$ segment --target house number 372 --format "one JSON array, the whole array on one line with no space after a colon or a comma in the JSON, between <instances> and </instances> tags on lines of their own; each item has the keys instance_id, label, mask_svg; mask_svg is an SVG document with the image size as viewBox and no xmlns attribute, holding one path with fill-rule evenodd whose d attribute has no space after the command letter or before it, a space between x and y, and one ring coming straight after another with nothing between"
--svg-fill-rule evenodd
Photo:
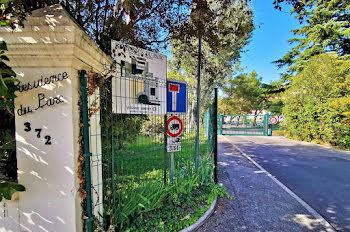
<instances>
[{"instance_id":1,"label":"house number 372","mask_svg":"<svg viewBox=\"0 0 350 232\"><path fill-rule=\"evenodd\" d=\"M24 130L25 132L29 132L32 131L31 124L29 122L25 122L24 125L25 126ZM51 136L49 135L45 135L44 137L45 141L45 145L51 145ZM34 133L36 133L37 138L41 138L41 134L42 130L41 128L35 128L34 131Z\"/></svg>"}]
</instances>

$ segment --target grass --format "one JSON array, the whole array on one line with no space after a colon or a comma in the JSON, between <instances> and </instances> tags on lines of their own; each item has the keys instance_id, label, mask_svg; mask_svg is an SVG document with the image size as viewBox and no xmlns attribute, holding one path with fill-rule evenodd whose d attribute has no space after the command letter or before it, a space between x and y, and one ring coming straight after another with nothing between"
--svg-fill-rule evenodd
<instances>
[{"instance_id":1,"label":"grass","mask_svg":"<svg viewBox=\"0 0 350 232\"><path fill-rule=\"evenodd\" d=\"M180 172L175 177L173 182L165 186L158 182L154 181L146 182L138 186L134 185L132 186L128 185L116 192L118 199L115 205L110 205L110 214L106 221L105 230L114 228L110 231L178 231L192 224L200 218L208 209L213 201L218 195L229 197L225 189L213 183L213 160L211 155L207 153L200 158L198 168L194 168L194 162L187 162ZM105 231L101 229L95 231Z\"/></svg>"},{"instance_id":2,"label":"grass","mask_svg":"<svg viewBox=\"0 0 350 232\"><path fill-rule=\"evenodd\" d=\"M119 186L142 183L149 181L162 181L164 176L164 144L154 141L148 136L140 134L135 144L130 144L121 151L116 151L114 157L114 172L116 180ZM177 172L188 162L193 162L195 159L195 139L192 137L182 139L181 147L182 145L182 151L174 153L175 172ZM200 155L208 153L210 150L209 144L203 135L200 140L199 153ZM167 175L170 175L170 153L168 153L166 162L167 166Z\"/></svg>"},{"instance_id":3,"label":"grass","mask_svg":"<svg viewBox=\"0 0 350 232\"><path fill-rule=\"evenodd\" d=\"M104 179L103 183L104 187L104 199L103 201L104 213L103 219L105 231L112 225L118 230L141 231L171 231L183 228L191 224L199 218L210 206L217 193L217 186L213 182L212 178L213 174L213 160L210 147L208 140L204 135L200 136L199 152L202 168L200 167L194 171L195 151L195 138L194 134L188 134L182 138L181 146L182 150L174 153L175 168L174 173L174 182L170 184L170 154L168 153L166 159L167 185L164 187L164 144L160 142L155 136L151 137L140 133L133 142L126 145L123 149L114 151L113 155L108 156L104 155L103 166L104 164ZM112 154L107 149L104 154ZM203 159L206 159L207 164L203 163ZM205 184L202 184L206 181L210 181Z\"/></svg>"}]
</instances>

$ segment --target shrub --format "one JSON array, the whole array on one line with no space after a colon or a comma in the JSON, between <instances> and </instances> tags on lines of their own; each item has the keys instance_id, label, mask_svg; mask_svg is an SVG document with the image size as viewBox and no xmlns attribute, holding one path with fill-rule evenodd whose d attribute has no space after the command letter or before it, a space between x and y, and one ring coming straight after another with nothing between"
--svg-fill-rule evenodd
<instances>
[{"instance_id":1,"label":"shrub","mask_svg":"<svg viewBox=\"0 0 350 232\"><path fill-rule=\"evenodd\" d=\"M313 141L327 143L345 148L350 148L349 130L350 114L350 65L349 61L344 60L336 55L332 54L324 54L313 57L303 71L294 77L289 88L284 95L284 102L285 106L283 112L285 115L286 123L285 128L288 136L294 138L306 141Z\"/></svg>"}]
</instances>

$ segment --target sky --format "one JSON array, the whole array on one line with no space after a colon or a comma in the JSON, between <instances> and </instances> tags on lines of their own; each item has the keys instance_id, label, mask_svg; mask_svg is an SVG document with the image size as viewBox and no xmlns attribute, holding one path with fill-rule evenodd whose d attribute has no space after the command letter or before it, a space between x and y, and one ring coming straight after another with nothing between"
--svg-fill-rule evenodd
<instances>
[{"instance_id":1,"label":"sky","mask_svg":"<svg viewBox=\"0 0 350 232\"><path fill-rule=\"evenodd\" d=\"M299 21L289 14L289 7L285 5L282 5L282 12L273 8L272 0L254 0L253 4L255 19L255 29L250 43L245 48L246 52L242 54L241 63L241 67L246 67L244 71L247 72L254 70L258 73L259 77L263 77L262 82L269 83L272 81L276 81L280 79L280 74L284 69L278 69L277 65L273 64L272 62L283 57L285 53L289 51L292 46L286 41L289 39L294 38L293 33L289 31L300 27Z\"/></svg>"}]
</instances>

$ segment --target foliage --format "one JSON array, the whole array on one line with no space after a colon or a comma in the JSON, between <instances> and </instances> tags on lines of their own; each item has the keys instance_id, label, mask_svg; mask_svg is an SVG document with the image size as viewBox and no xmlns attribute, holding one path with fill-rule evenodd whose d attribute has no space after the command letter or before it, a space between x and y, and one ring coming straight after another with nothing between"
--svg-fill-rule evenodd
<instances>
[{"instance_id":1,"label":"foliage","mask_svg":"<svg viewBox=\"0 0 350 232\"><path fill-rule=\"evenodd\" d=\"M253 28L253 20L252 9L246 1L235 1L231 0L211 1L208 0L204 5L194 4L193 12L200 8L203 10L202 14L208 14L209 19L200 21L191 14L191 19L179 28L179 33L173 35L171 45L172 61L170 65L171 74L187 82L189 87L189 97L190 105L189 109L190 119L190 124L194 126L196 106L196 88L198 55L198 39L199 35L203 39L202 48L201 65L202 69L201 74L201 108L204 109L208 107L210 97L215 87L223 85L228 78L233 74L237 67L236 64L240 57L240 54L251 36ZM204 110L199 113L204 116Z\"/></svg>"},{"instance_id":2,"label":"foliage","mask_svg":"<svg viewBox=\"0 0 350 232\"><path fill-rule=\"evenodd\" d=\"M283 3L288 4L293 6L293 11L297 12L298 13L305 9L305 4L314 0L274 0L273 4L274 4L275 9L282 10L281 4Z\"/></svg>"},{"instance_id":3,"label":"foliage","mask_svg":"<svg viewBox=\"0 0 350 232\"><path fill-rule=\"evenodd\" d=\"M297 43L281 60L276 61L280 66L287 65L289 66L289 72L301 72L306 65L309 59L313 56L324 53L335 52L348 58L350 54L350 16L349 1L345 0L327 0L323 1L313 0L305 0L301 1L293 1L301 3L302 7L297 10L292 11L297 13L295 17L305 24L300 28L292 31L297 37L289 40L290 43Z\"/></svg>"},{"instance_id":4,"label":"foliage","mask_svg":"<svg viewBox=\"0 0 350 232\"><path fill-rule=\"evenodd\" d=\"M13 100L15 97L14 93L16 89L15 82L16 84L19 80L15 78L16 76L15 72L5 63L5 61L9 61L9 58L5 55L5 51L7 51L7 46L5 41L0 41L0 100L0 107L3 108L8 109L11 113L11 109L15 106Z\"/></svg>"},{"instance_id":5,"label":"foliage","mask_svg":"<svg viewBox=\"0 0 350 232\"><path fill-rule=\"evenodd\" d=\"M239 50L246 41L246 40L253 28L251 7L248 6L247 1L225 0L193 0L193 2L189 19L183 22L172 34L172 40L176 40L181 41L189 46L193 43L193 38L202 38L210 50L211 53L220 54L225 48L229 50L228 52L232 52L232 48Z\"/></svg>"},{"instance_id":6,"label":"foliage","mask_svg":"<svg viewBox=\"0 0 350 232\"><path fill-rule=\"evenodd\" d=\"M100 46L103 51L110 54L110 43L111 39L118 40L140 47L155 50L167 47L167 43L173 39L184 40L190 36L198 36L200 32L202 37L210 46L213 52L217 48L225 46L228 47L233 46L240 41L228 39L231 33L240 38L242 34L252 26L241 24L242 17L251 16L251 11L247 11L241 5L246 3L246 1L225 0L216 1L210 0L119 0L108 0L104 1L94 0L73 1L67 0L34 0L30 1L18 0L5 2L10 2L10 6L6 8L6 13L16 15L19 19L19 23L23 25L26 15L25 13L49 5L60 3L71 15L77 22ZM232 15L236 15L236 21L232 21L230 27L225 18ZM223 9L229 9L232 5L236 5L235 9L239 12L231 12ZM10 20L9 23L14 26L14 22Z\"/></svg>"},{"instance_id":7,"label":"foliage","mask_svg":"<svg viewBox=\"0 0 350 232\"><path fill-rule=\"evenodd\" d=\"M155 116L148 115L147 119L142 123L141 132L146 135L152 135L157 136L159 137L164 135L164 121L160 120L159 121L159 117Z\"/></svg>"},{"instance_id":8,"label":"foliage","mask_svg":"<svg viewBox=\"0 0 350 232\"><path fill-rule=\"evenodd\" d=\"M118 207L114 213L106 206L105 211L111 213L111 222L115 225L117 230L130 231L152 231L156 230L163 231L168 231L179 230L194 223L210 206L217 196L226 197L230 197L224 188L214 184L212 175L214 166L212 162L212 156L206 155L200 161L200 166L196 169L193 162L188 162L174 178L173 182L165 187L157 182L150 182L136 189L131 187L125 187L118 194Z\"/></svg>"},{"instance_id":9,"label":"foliage","mask_svg":"<svg viewBox=\"0 0 350 232\"><path fill-rule=\"evenodd\" d=\"M287 86L283 84L282 81L275 81L268 84L262 84L262 86L265 98L263 102L262 101L263 106L261 106L262 109L266 109L269 112L275 115L280 115L282 114L282 110L284 106L282 99L282 95L285 91Z\"/></svg>"},{"instance_id":10,"label":"foliage","mask_svg":"<svg viewBox=\"0 0 350 232\"><path fill-rule=\"evenodd\" d=\"M0 149L1 173L11 179L16 180L17 174L15 144L14 133L15 130L14 125L14 117L13 112L16 86L14 85L18 82L15 72L4 62L10 59L5 55L5 51L7 51L7 46L5 41L0 41L0 129L1 127L0 136ZM6 181L0 181L0 202L3 199L11 200L12 195L17 191L25 191L24 186L14 183ZM0 26L12 26L10 22L11 16L7 13L8 6L12 4L7 1L1 5Z\"/></svg>"},{"instance_id":11,"label":"foliage","mask_svg":"<svg viewBox=\"0 0 350 232\"><path fill-rule=\"evenodd\" d=\"M222 88L224 95L219 99L218 108L219 113L228 115L239 114L251 114L253 111L255 115L260 114L261 110L266 110L274 114L280 115L282 113L283 103L281 99L281 93L285 92L285 87L279 82L272 82L269 84L261 83L261 78L258 78L257 72L253 71L250 73L241 73L236 76L232 79L227 81L227 82Z\"/></svg>"},{"instance_id":12,"label":"foliage","mask_svg":"<svg viewBox=\"0 0 350 232\"><path fill-rule=\"evenodd\" d=\"M107 78L109 79L105 79L103 85L100 90L101 106L101 112L102 118L101 120L102 140L105 144L103 146L109 153L113 143L113 148L120 150L124 148L127 143L132 143L136 140L137 136L140 131L142 126L142 122L145 121L146 115L117 114L112 112L112 89L111 78Z\"/></svg>"},{"instance_id":13,"label":"foliage","mask_svg":"<svg viewBox=\"0 0 350 232\"><path fill-rule=\"evenodd\" d=\"M5 62L10 60L5 53L7 50L7 46L5 41L0 41L0 129L1 127L0 136L0 156L1 174L12 180L17 180L17 166L16 162L15 141L15 135L14 116L13 112L14 106L14 101L16 88L16 84L18 80L14 71ZM1 26L6 26L11 25L9 21L11 17L7 13L5 9L7 3L1 7Z\"/></svg>"},{"instance_id":14,"label":"foliage","mask_svg":"<svg viewBox=\"0 0 350 232\"><path fill-rule=\"evenodd\" d=\"M17 27L17 23L18 24L23 27L23 20L24 22L26 16L25 13L25 2L21 0L11 0L13 1L7 0L3 0L5 1L1 1L0 24L0 26L4 26L13 28L13 29Z\"/></svg>"},{"instance_id":15,"label":"foliage","mask_svg":"<svg viewBox=\"0 0 350 232\"><path fill-rule=\"evenodd\" d=\"M20 17L19 23L22 24L26 17L26 13L50 5L60 3L70 14L76 21L96 42L105 53L110 54L110 43L111 39L118 40L143 48L149 48L156 50L164 47L170 38L170 34L178 25L186 20L188 16L187 13L192 3L190 0L169 0L165 1L161 0L107 0L103 1L97 0L84 0L80 1L62 0L36 0L28 1L20 0L10 1L10 7L7 8L7 12ZM126 22L126 17L131 17L130 22ZM10 21L12 25L15 23Z\"/></svg>"},{"instance_id":16,"label":"foliage","mask_svg":"<svg viewBox=\"0 0 350 232\"><path fill-rule=\"evenodd\" d=\"M15 138L15 121L14 123L15 118L10 114L6 108L0 108L0 151L0 176L1 176L14 181L17 179L17 164L16 159Z\"/></svg>"},{"instance_id":17,"label":"foliage","mask_svg":"<svg viewBox=\"0 0 350 232\"><path fill-rule=\"evenodd\" d=\"M25 191L25 187L19 184L11 182L5 181L0 181L0 202L4 199L11 200L12 196L15 192L22 191L20 192Z\"/></svg>"},{"instance_id":18,"label":"foliage","mask_svg":"<svg viewBox=\"0 0 350 232\"><path fill-rule=\"evenodd\" d=\"M221 99L220 102L224 104L219 105L218 113L227 114L250 114L254 110L261 110L263 106L263 102L266 100L265 91L262 87L261 79L259 79L256 72L252 71L250 74L244 73L239 74L233 79L229 80L225 86L223 86L224 95Z\"/></svg>"},{"instance_id":19,"label":"foliage","mask_svg":"<svg viewBox=\"0 0 350 232\"><path fill-rule=\"evenodd\" d=\"M350 148L349 132L350 126L350 63L345 61L334 53L330 54L323 54L312 58L306 66L304 70L294 77L289 88L284 95L284 100L285 106L282 112L285 114L287 134L290 137L294 137L302 140L328 143L345 148Z\"/></svg>"}]
</instances>

